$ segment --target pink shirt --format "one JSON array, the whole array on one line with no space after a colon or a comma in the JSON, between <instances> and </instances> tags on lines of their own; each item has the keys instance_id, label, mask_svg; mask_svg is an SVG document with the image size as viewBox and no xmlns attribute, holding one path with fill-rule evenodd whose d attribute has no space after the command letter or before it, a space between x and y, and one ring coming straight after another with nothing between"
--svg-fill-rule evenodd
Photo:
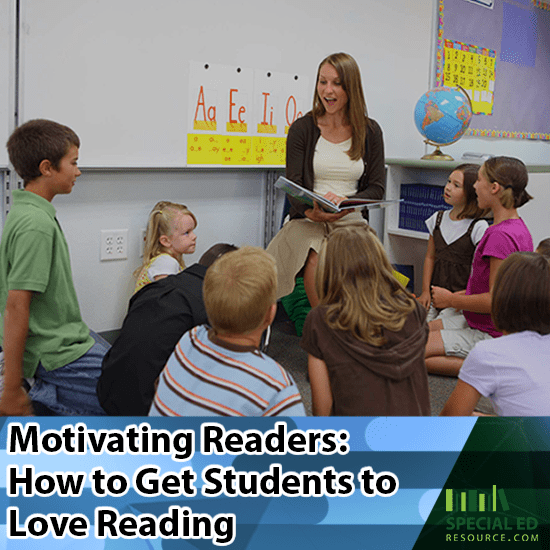
<instances>
[{"instance_id":1,"label":"pink shirt","mask_svg":"<svg viewBox=\"0 0 550 550\"><path fill-rule=\"evenodd\" d=\"M531 235L522 219L510 219L488 227L477 247L472 264L472 270L467 284L466 295L487 293L490 289L490 258L493 257L504 260L511 254L515 252L533 252L533 243ZM470 327L488 333L495 338L502 335L496 330L492 322L490 314L484 314L464 311L464 315Z\"/></svg>"}]
</instances>

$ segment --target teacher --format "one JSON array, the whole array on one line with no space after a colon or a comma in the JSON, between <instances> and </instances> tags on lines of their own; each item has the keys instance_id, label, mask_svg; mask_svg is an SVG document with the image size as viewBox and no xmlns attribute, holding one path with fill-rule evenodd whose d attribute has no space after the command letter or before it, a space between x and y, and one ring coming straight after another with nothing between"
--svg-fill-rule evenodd
<instances>
[{"instance_id":1,"label":"teacher","mask_svg":"<svg viewBox=\"0 0 550 550\"><path fill-rule=\"evenodd\" d=\"M286 178L329 199L336 204L348 197L357 197L382 200L385 190L384 148L382 131L378 123L368 117L359 68L353 57L345 53L334 53L320 63L318 70L312 110L292 124L288 133L286 149ZM367 223L361 212L348 210L341 213L327 213L315 202L314 209L289 196L290 204L289 219L267 247L267 251L275 257L278 270L278 299L293 292L296 275L303 275L305 292L312 308L319 304L314 282L314 277L320 246L325 236L338 226L351 223Z\"/></svg>"}]
</instances>

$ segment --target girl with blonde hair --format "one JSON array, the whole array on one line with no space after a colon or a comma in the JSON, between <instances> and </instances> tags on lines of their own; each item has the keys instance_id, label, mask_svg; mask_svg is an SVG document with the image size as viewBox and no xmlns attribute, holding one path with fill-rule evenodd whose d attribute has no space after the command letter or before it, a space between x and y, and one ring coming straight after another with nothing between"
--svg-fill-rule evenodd
<instances>
[{"instance_id":1,"label":"girl with blonde hair","mask_svg":"<svg viewBox=\"0 0 550 550\"><path fill-rule=\"evenodd\" d=\"M190 254L195 251L196 237L194 230L198 224L195 216L185 205L166 201L159 201L150 213L146 234L142 266L133 273L137 279L134 293L149 283L179 272L185 268L185 264L182 258L182 254Z\"/></svg>"},{"instance_id":2,"label":"girl with blonde hair","mask_svg":"<svg viewBox=\"0 0 550 550\"><path fill-rule=\"evenodd\" d=\"M381 243L369 227L362 223L335 229L324 242L321 248L315 278L316 291L319 297L319 305L311 310L305 322L301 345L308 353L308 368L311 384L314 415L348 416L430 415L430 407L427 374L424 359L424 349L428 335L425 310L393 275L392 268Z\"/></svg>"}]
</instances>

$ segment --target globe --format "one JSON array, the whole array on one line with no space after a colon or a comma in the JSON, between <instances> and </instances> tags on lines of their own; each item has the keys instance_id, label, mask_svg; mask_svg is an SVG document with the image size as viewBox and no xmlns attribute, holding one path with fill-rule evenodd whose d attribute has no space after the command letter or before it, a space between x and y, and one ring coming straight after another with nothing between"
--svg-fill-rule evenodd
<instances>
[{"instance_id":1,"label":"globe","mask_svg":"<svg viewBox=\"0 0 550 550\"><path fill-rule=\"evenodd\" d=\"M426 142L438 147L432 155L427 155L422 158L452 160L451 156L445 155L439 150L439 146L449 145L459 140L468 128L472 117L472 110L470 100L466 92L460 88L452 88L443 86L431 89L421 96L416 105L414 113L414 118L417 129L426 138Z\"/></svg>"}]
</instances>

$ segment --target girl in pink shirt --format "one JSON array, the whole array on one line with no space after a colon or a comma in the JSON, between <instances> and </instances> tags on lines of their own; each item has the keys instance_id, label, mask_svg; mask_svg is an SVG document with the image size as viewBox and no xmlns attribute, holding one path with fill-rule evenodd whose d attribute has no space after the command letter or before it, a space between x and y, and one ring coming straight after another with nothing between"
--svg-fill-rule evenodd
<instances>
[{"instance_id":1,"label":"girl in pink shirt","mask_svg":"<svg viewBox=\"0 0 550 550\"><path fill-rule=\"evenodd\" d=\"M480 168L475 186L479 208L488 208L493 212L494 222L486 231L476 250L466 291L453 292L439 287L432 287L432 300L436 308L453 308L440 318L430 322L430 332L426 350L426 363L429 373L457 376L464 360L475 344L479 341L500 336L490 319L491 291L499 265L511 254L520 251L533 252L532 236L516 210L532 198L525 190L528 180L527 169L521 160L509 157L492 157Z\"/></svg>"}]
</instances>

